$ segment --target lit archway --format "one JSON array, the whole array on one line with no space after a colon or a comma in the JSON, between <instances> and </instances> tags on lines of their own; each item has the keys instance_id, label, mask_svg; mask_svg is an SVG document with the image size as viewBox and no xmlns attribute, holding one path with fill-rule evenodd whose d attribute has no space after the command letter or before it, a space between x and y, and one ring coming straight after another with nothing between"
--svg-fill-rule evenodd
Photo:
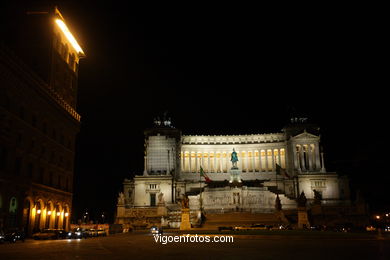
<instances>
[{"instance_id":1,"label":"lit archway","mask_svg":"<svg viewBox=\"0 0 390 260\"><path fill-rule=\"evenodd\" d=\"M46 205L46 213L45 228L51 228L53 220L53 216L54 216L53 212L54 210L54 206L52 202L50 200Z\"/></svg>"},{"instance_id":2,"label":"lit archway","mask_svg":"<svg viewBox=\"0 0 390 260\"><path fill-rule=\"evenodd\" d=\"M25 198L23 208L23 226L24 232L28 235L30 235L32 231L32 227L31 218L33 203L32 199L30 197L26 197L28 198Z\"/></svg>"},{"instance_id":3,"label":"lit archway","mask_svg":"<svg viewBox=\"0 0 390 260\"><path fill-rule=\"evenodd\" d=\"M63 220L62 229L67 230L68 230L70 216L70 212L69 207L67 204L65 204L63 214L64 212L63 216Z\"/></svg>"},{"instance_id":4,"label":"lit archway","mask_svg":"<svg viewBox=\"0 0 390 260\"><path fill-rule=\"evenodd\" d=\"M57 229L60 227L61 223L60 224L61 216L62 208L60 204L58 203L57 202L55 209L55 214L54 218L55 218L54 224L54 228Z\"/></svg>"},{"instance_id":5,"label":"lit archway","mask_svg":"<svg viewBox=\"0 0 390 260\"><path fill-rule=\"evenodd\" d=\"M42 200L37 200L35 204L34 211L35 218L34 219L34 225L33 232L39 232L41 227L41 222L43 210L44 205Z\"/></svg>"}]
</instances>

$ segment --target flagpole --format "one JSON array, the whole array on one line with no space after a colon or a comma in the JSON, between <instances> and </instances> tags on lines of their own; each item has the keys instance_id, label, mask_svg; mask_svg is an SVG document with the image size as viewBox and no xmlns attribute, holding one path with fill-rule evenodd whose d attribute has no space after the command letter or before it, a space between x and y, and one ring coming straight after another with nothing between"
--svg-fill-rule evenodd
<instances>
[{"instance_id":1,"label":"flagpole","mask_svg":"<svg viewBox=\"0 0 390 260\"><path fill-rule=\"evenodd\" d=\"M276 167L275 168L275 175L276 187L276 191L278 195L278 184L277 177L278 165L279 164L275 163ZM276 157L275 155L274 161L276 161Z\"/></svg>"}]
</instances>

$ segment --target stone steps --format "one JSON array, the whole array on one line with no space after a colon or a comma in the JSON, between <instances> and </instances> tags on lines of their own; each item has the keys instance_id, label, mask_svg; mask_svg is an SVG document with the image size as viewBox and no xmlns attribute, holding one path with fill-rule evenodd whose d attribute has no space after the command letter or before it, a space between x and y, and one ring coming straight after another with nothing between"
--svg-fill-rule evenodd
<instances>
[{"instance_id":1,"label":"stone steps","mask_svg":"<svg viewBox=\"0 0 390 260\"><path fill-rule=\"evenodd\" d=\"M213 227L217 228L219 226L232 226L243 225L262 224L271 225L280 224L279 218L273 213L252 213L241 212L237 213L233 213L213 214L207 214L205 223L204 223L203 227Z\"/></svg>"}]
</instances>

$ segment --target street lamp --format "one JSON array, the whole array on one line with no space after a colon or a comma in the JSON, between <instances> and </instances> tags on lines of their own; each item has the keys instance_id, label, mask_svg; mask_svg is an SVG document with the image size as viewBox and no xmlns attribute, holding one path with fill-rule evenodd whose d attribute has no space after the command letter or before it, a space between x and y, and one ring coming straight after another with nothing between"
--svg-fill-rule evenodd
<instances>
[{"instance_id":1,"label":"street lamp","mask_svg":"<svg viewBox=\"0 0 390 260\"><path fill-rule=\"evenodd\" d=\"M105 213L103 211L102 216L101 214L103 225L105 222Z\"/></svg>"}]
</instances>

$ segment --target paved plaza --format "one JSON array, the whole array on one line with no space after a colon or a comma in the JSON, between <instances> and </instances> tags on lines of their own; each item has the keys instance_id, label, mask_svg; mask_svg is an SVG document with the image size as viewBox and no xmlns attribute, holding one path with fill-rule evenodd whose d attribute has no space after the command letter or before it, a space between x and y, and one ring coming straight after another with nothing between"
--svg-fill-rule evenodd
<instances>
[{"instance_id":1,"label":"paved plaza","mask_svg":"<svg viewBox=\"0 0 390 260\"><path fill-rule=\"evenodd\" d=\"M179 259L312 259L390 259L390 237L373 234L355 234L312 232L305 234L291 232L291 234L281 233L266 233L233 235L234 241L226 243L206 242L201 243L191 242L164 243L156 242L151 234L144 232L135 233L118 234L107 237L85 239L81 240L48 240L42 241L28 240L14 244L0 244L0 259L95 259ZM176 233L164 233L168 236L180 235Z\"/></svg>"}]
</instances>

